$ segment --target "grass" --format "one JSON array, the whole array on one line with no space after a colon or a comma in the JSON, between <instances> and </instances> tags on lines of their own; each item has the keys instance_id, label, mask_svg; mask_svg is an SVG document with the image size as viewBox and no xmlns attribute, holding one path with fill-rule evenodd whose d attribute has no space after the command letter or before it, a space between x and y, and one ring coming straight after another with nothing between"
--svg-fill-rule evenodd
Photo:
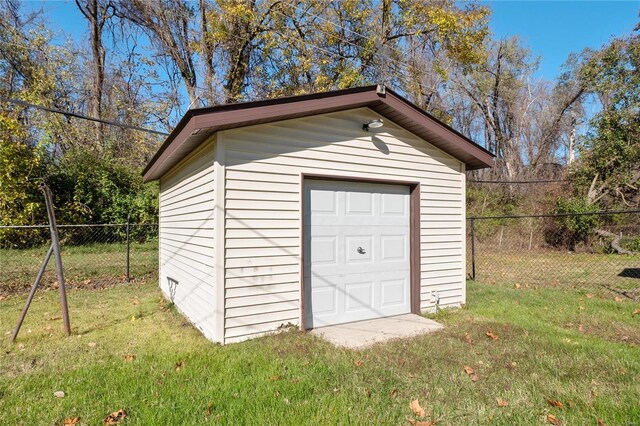
<instances>
[{"instance_id":1,"label":"grass","mask_svg":"<svg viewBox=\"0 0 640 426\"><path fill-rule=\"evenodd\" d=\"M441 311L433 317L447 326L442 332L356 351L337 349L313 336L293 330L225 347L209 343L162 299L154 284L133 284L97 290L76 289L69 292L73 337L63 337L55 291L39 292L16 344L9 343L9 334L26 295L17 295L0 301L0 323L3 336L0 347L0 424L36 425L62 424L65 418L80 416L84 425L99 425L107 414L122 408L129 413L124 425L172 424L407 424L412 415L408 403L416 397L438 425L483 424L522 425L547 424L546 415L553 414L564 424L595 425L598 418L607 425L640 424L640 315L631 315L639 304L594 298L560 288L514 288L513 284L468 284L468 306L454 311ZM473 367L480 380L474 383L464 371L464 365ZM565 408L552 407L546 399L561 401ZM508 401L507 407L497 407L496 397ZM499 337L495 341L485 336L488 329ZM64 398L53 397L58 389L67 393Z\"/></svg>"},{"instance_id":2,"label":"grass","mask_svg":"<svg viewBox=\"0 0 640 426\"><path fill-rule=\"evenodd\" d=\"M576 253L567 252L533 251L502 252L479 248L476 252L476 278L495 282L500 281L513 283L567 287L594 293L605 296L610 296L615 293L638 299L640 298L640 256L634 256L611 254Z\"/></svg>"},{"instance_id":3,"label":"grass","mask_svg":"<svg viewBox=\"0 0 640 426\"><path fill-rule=\"evenodd\" d=\"M98 243L76 246L62 246L61 256L64 268L65 280L70 286L101 287L126 281L126 245L122 243ZM0 295L28 290L36 276L49 246L26 249L0 249ZM157 280L158 251L157 240L143 243L132 242L130 246L130 275L137 280ZM42 286L49 286L57 280L55 273L55 263L52 257L42 281Z\"/></svg>"}]
</instances>

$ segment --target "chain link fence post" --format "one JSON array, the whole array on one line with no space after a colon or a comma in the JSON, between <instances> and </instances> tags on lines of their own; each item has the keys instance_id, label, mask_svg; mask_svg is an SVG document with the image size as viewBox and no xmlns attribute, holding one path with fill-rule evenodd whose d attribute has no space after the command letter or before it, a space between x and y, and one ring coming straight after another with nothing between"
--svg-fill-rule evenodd
<instances>
[{"instance_id":1,"label":"chain link fence post","mask_svg":"<svg viewBox=\"0 0 640 426\"><path fill-rule=\"evenodd\" d=\"M471 235L471 246L472 268L472 272L471 277L474 282L476 279L476 273L475 252L475 219L471 217L470 221Z\"/></svg>"},{"instance_id":2,"label":"chain link fence post","mask_svg":"<svg viewBox=\"0 0 640 426\"><path fill-rule=\"evenodd\" d=\"M127 282L130 282L130 213L127 217L126 230L126 276Z\"/></svg>"}]
</instances>

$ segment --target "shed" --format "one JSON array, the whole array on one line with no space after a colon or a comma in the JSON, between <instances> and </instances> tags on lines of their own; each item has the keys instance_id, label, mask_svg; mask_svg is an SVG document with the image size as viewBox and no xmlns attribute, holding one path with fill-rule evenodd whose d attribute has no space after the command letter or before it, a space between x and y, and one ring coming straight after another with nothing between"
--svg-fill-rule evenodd
<instances>
[{"instance_id":1,"label":"shed","mask_svg":"<svg viewBox=\"0 0 640 426\"><path fill-rule=\"evenodd\" d=\"M465 171L492 166L492 154L389 89L378 85L322 93L188 110L144 170L144 181L160 180L159 211L160 288L207 338L224 344L252 338L291 324L303 329L431 310L437 305L450 308L465 303Z\"/></svg>"}]
</instances>

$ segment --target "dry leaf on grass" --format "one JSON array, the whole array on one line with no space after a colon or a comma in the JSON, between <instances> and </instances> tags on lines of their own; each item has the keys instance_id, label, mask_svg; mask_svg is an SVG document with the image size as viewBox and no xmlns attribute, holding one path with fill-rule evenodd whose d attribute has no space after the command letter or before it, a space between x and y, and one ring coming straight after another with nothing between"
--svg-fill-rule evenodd
<instances>
[{"instance_id":1,"label":"dry leaf on grass","mask_svg":"<svg viewBox=\"0 0 640 426\"><path fill-rule=\"evenodd\" d=\"M496 402L498 407L506 407L508 406L508 402L505 400L501 398L496 398Z\"/></svg>"},{"instance_id":2,"label":"dry leaf on grass","mask_svg":"<svg viewBox=\"0 0 640 426\"><path fill-rule=\"evenodd\" d=\"M77 424L81 421L81 417L77 416L78 417L70 418L66 418L64 422L64 426L73 426Z\"/></svg>"},{"instance_id":3,"label":"dry leaf on grass","mask_svg":"<svg viewBox=\"0 0 640 426\"><path fill-rule=\"evenodd\" d=\"M414 420L414 419L407 418L407 420L411 425L416 426L435 426L436 424L436 422L431 420L427 421Z\"/></svg>"},{"instance_id":4,"label":"dry leaf on grass","mask_svg":"<svg viewBox=\"0 0 640 426\"><path fill-rule=\"evenodd\" d=\"M606 423L602 420L599 418L597 418L596 421L597 426L606 426Z\"/></svg>"},{"instance_id":5,"label":"dry leaf on grass","mask_svg":"<svg viewBox=\"0 0 640 426\"><path fill-rule=\"evenodd\" d=\"M273 375L269 377L269 380L272 381L276 381L280 379L280 376L276 375Z\"/></svg>"},{"instance_id":6,"label":"dry leaf on grass","mask_svg":"<svg viewBox=\"0 0 640 426\"><path fill-rule=\"evenodd\" d=\"M55 397L60 398L66 397L65 396L65 392L61 391L56 391L53 393Z\"/></svg>"},{"instance_id":7,"label":"dry leaf on grass","mask_svg":"<svg viewBox=\"0 0 640 426\"><path fill-rule=\"evenodd\" d=\"M124 409L120 409L120 410L113 412L103 419L103 425L108 426L112 426L117 425L117 423L121 420L126 418L127 414L125 410Z\"/></svg>"},{"instance_id":8,"label":"dry leaf on grass","mask_svg":"<svg viewBox=\"0 0 640 426\"><path fill-rule=\"evenodd\" d=\"M186 366L186 361L184 360L182 360L176 363L175 371L178 372Z\"/></svg>"},{"instance_id":9,"label":"dry leaf on grass","mask_svg":"<svg viewBox=\"0 0 640 426\"><path fill-rule=\"evenodd\" d=\"M589 293L585 295L587 296L586 297L590 299L592 299L596 296L593 294Z\"/></svg>"},{"instance_id":10,"label":"dry leaf on grass","mask_svg":"<svg viewBox=\"0 0 640 426\"><path fill-rule=\"evenodd\" d=\"M468 332L466 332L464 336L464 339L467 343L472 344L473 344L473 340Z\"/></svg>"},{"instance_id":11,"label":"dry leaf on grass","mask_svg":"<svg viewBox=\"0 0 640 426\"><path fill-rule=\"evenodd\" d=\"M390 393L390 395L392 398L396 398L398 395L398 391L397 389L393 389Z\"/></svg>"},{"instance_id":12,"label":"dry leaf on grass","mask_svg":"<svg viewBox=\"0 0 640 426\"><path fill-rule=\"evenodd\" d=\"M547 417L547 421L551 424L556 425L560 425L561 423L559 419L554 415L552 414L548 414Z\"/></svg>"},{"instance_id":13,"label":"dry leaf on grass","mask_svg":"<svg viewBox=\"0 0 640 426\"><path fill-rule=\"evenodd\" d=\"M547 399L547 402L552 406L559 408L563 408L564 406L564 405L561 401L555 400Z\"/></svg>"},{"instance_id":14,"label":"dry leaf on grass","mask_svg":"<svg viewBox=\"0 0 640 426\"><path fill-rule=\"evenodd\" d=\"M498 335L494 334L491 328L486 332L486 336L493 340L497 340L498 339Z\"/></svg>"},{"instance_id":15,"label":"dry leaf on grass","mask_svg":"<svg viewBox=\"0 0 640 426\"><path fill-rule=\"evenodd\" d=\"M134 361L136 358L136 356L132 354L125 354L123 357L124 361Z\"/></svg>"},{"instance_id":16,"label":"dry leaf on grass","mask_svg":"<svg viewBox=\"0 0 640 426\"><path fill-rule=\"evenodd\" d=\"M474 382L474 383L480 380L480 378L477 374L473 374L469 376L472 382Z\"/></svg>"},{"instance_id":17,"label":"dry leaf on grass","mask_svg":"<svg viewBox=\"0 0 640 426\"><path fill-rule=\"evenodd\" d=\"M639 315L640 315L640 309L637 309L632 312L632 316Z\"/></svg>"},{"instance_id":18,"label":"dry leaf on grass","mask_svg":"<svg viewBox=\"0 0 640 426\"><path fill-rule=\"evenodd\" d=\"M471 375L475 373L475 371L472 367L468 366L465 365L464 368L465 373L469 375Z\"/></svg>"},{"instance_id":19,"label":"dry leaf on grass","mask_svg":"<svg viewBox=\"0 0 640 426\"><path fill-rule=\"evenodd\" d=\"M420 417L424 417L426 414L425 410L421 407L418 400L417 399L410 402L409 406L415 416Z\"/></svg>"},{"instance_id":20,"label":"dry leaf on grass","mask_svg":"<svg viewBox=\"0 0 640 426\"><path fill-rule=\"evenodd\" d=\"M614 299L615 302L621 302L625 300L624 298L619 296L615 296Z\"/></svg>"},{"instance_id":21,"label":"dry leaf on grass","mask_svg":"<svg viewBox=\"0 0 640 426\"><path fill-rule=\"evenodd\" d=\"M210 402L207 406L206 413L206 417L210 417L212 413L212 405Z\"/></svg>"},{"instance_id":22,"label":"dry leaf on grass","mask_svg":"<svg viewBox=\"0 0 640 426\"><path fill-rule=\"evenodd\" d=\"M581 311L585 310L585 307L581 305L579 307L580 312Z\"/></svg>"},{"instance_id":23,"label":"dry leaf on grass","mask_svg":"<svg viewBox=\"0 0 640 426\"><path fill-rule=\"evenodd\" d=\"M139 300L135 299L134 299L132 303L134 306L137 305L141 304L140 303Z\"/></svg>"},{"instance_id":24,"label":"dry leaf on grass","mask_svg":"<svg viewBox=\"0 0 640 426\"><path fill-rule=\"evenodd\" d=\"M364 365L364 362L360 360L356 360L354 363L354 364L356 367L360 367Z\"/></svg>"},{"instance_id":25,"label":"dry leaf on grass","mask_svg":"<svg viewBox=\"0 0 640 426\"><path fill-rule=\"evenodd\" d=\"M514 286L514 288L519 289L521 288L521 285L518 283L517 282Z\"/></svg>"}]
</instances>

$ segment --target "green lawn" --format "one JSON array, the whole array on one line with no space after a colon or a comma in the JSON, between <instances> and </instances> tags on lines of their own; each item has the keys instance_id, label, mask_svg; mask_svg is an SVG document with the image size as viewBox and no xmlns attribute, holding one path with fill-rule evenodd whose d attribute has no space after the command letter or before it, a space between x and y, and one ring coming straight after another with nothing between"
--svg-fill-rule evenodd
<instances>
[{"instance_id":1,"label":"green lawn","mask_svg":"<svg viewBox=\"0 0 640 426\"><path fill-rule=\"evenodd\" d=\"M65 418L80 416L84 425L99 425L107 414L123 408L129 414L124 425L265 424L408 424L410 401L416 398L438 425L491 424L517 425L546 424L549 413L568 425L595 425L598 418L608 425L638 424L640 415L640 315L631 315L639 304L588 297L559 288L514 288L513 284L468 284L468 305L464 309L441 312L434 317L447 326L443 332L357 351L338 349L310 335L295 330L225 347L209 343L162 299L154 284L131 284L99 290L74 289L69 294L73 337L63 337L56 291L39 292L16 344L9 343L9 335L26 295L22 294L0 301L0 321L2 336L0 351L0 424L61 425ZM473 383L463 366L471 366L480 379ZM552 407L546 399L561 401L564 408ZM497 407L496 397L508 401L507 407ZM486 336L488 329L499 337L494 341ZM65 391L65 398L54 397L55 391Z\"/></svg>"},{"instance_id":2,"label":"green lawn","mask_svg":"<svg viewBox=\"0 0 640 426\"><path fill-rule=\"evenodd\" d=\"M126 245L122 243L99 243L75 246L62 246L62 259L64 270L65 280L70 286L89 287L102 287L126 281ZM31 287L46 253L48 248L44 246L30 249L0 249L0 295L13 293L27 290ZM136 280L147 280L152 281L157 279L158 261L158 241L149 241L144 243L130 243L130 276ZM42 286L48 286L57 280L55 273L55 264L52 256L42 282Z\"/></svg>"},{"instance_id":3,"label":"green lawn","mask_svg":"<svg viewBox=\"0 0 640 426\"><path fill-rule=\"evenodd\" d=\"M476 279L491 282L508 282L541 286L562 287L571 288L608 297L620 296L640 300L640 254L635 256L611 254L577 253L554 251L497 251L481 246L476 249ZM467 256L470 263L471 256Z\"/></svg>"}]
</instances>

